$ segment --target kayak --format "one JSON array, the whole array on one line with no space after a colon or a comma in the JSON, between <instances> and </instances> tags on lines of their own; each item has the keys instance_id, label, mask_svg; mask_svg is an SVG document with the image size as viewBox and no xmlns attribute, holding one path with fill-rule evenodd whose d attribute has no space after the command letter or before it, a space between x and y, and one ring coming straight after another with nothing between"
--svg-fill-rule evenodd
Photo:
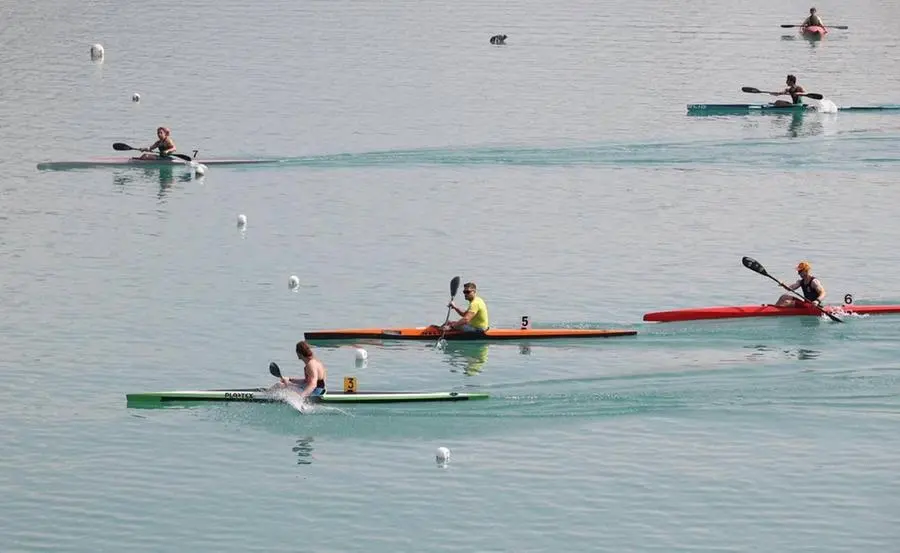
<instances>
[{"instance_id":1,"label":"kayak","mask_svg":"<svg viewBox=\"0 0 900 553\"><path fill-rule=\"evenodd\" d=\"M453 330L443 333L443 339L450 341L505 341L514 340L523 341L539 339L568 339L601 338L637 335L637 330L615 329L570 329L563 328L541 329L491 329L482 333ZM385 329L379 328L324 330L304 333L304 338L311 343L330 340L355 340L366 339L389 340L411 340L432 341L441 338L440 327L432 325L425 327Z\"/></svg>"},{"instance_id":2,"label":"kayak","mask_svg":"<svg viewBox=\"0 0 900 553\"><path fill-rule=\"evenodd\" d=\"M252 159L217 159L195 160L189 162L179 158L166 158L145 160L133 157L113 157L109 158L95 158L77 161L52 161L37 163L37 170L65 170L91 168L116 167L152 167L191 166L195 164L202 164L208 166L249 165L256 164L276 163L278 160Z\"/></svg>"},{"instance_id":3,"label":"kayak","mask_svg":"<svg viewBox=\"0 0 900 553\"><path fill-rule=\"evenodd\" d=\"M814 39L819 39L823 38L829 32L825 27L817 26L809 26L805 27L801 27L800 32L804 37Z\"/></svg>"},{"instance_id":4,"label":"kayak","mask_svg":"<svg viewBox=\"0 0 900 553\"><path fill-rule=\"evenodd\" d=\"M809 112L818 112L817 106L810 104L797 104L785 106L777 106L773 104L687 104L687 111L689 115L714 115L737 114L754 114L758 113L775 114L789 114ZM900 104L886 104L884 105L862 106L845 106L836 108L842 112L900 111Z\"/></svg>"},{"instance_id":5,"label":"kayak","mask_svg":"<svg viewBox=\"0 0 900 553\"><path fill-rule=\"evenodd\" d=\"M645 313L642 320L650 322L674 322L700 320L763 317L816 316L822 316L821 311L810 305L795 307L781 307L769 304L760 305L726 306L681 309L676 310ZM825 311L837 315L847 314L870 315L900 314L900 305L859 305L824 306Z\"/></svg>"},{"instance_id":6,"label":"kayak","mask_svg":"<svg viewBox=\"0 0 900 553\"><path fill-rule=\"evenodd\" d=\"M282 399L270 393L268 388L230 389L189 391L171 391L125 394L129 406L145 405L150 406L166 403L215 402L271 403L283 401ZM461 401L485 399L489 398L489 393L448 391L450 392L328 392L322 396L308 398L312 403L335 404L359 404Z\"/></svg>"}]
</instances>

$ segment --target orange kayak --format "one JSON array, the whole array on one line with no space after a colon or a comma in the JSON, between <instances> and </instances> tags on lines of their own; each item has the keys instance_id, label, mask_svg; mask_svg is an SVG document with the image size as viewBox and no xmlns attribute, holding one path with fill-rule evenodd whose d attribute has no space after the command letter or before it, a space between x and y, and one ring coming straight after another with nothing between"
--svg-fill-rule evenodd
<instances>
[{"instance_id":1,"label":"orange kayak","mask_svg":"<svg viewBox=\"0 0 900 553\"><path fill-rule=\"evenodd\" d=\"M575 339L629 336L637 334L637 330L617 329L571 329L561 328L539 329L497 329L491 328L483 333L465 332L456 330L444 332L444 340L496 341L550 339ZM392 340L419 340L426 341L437 340L441 335L440 327L433 325L425 327L384 329L380 328L358 329L344 329L317 331L304 333L305 339L310 342L329 340L354 340L369 339Z\"/></svg>"}]
</instances>

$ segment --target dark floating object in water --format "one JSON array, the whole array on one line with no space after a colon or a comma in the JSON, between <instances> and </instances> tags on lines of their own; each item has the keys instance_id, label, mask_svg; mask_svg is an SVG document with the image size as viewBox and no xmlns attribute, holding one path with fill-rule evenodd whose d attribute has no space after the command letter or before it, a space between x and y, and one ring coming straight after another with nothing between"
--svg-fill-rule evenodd
<instances>
[{"instance_id":1,"label":"dark floating object in water","mask_svg":"<svg viewBox=\"0 0 900 553\"><path fill-rule=\"evenodd\" d=\"M507 35L503 34L497 34L499 35L495 35L490 38L490 42L491 44L500 45L504 45L507 37Z\"/></svg>"}]
</instances>

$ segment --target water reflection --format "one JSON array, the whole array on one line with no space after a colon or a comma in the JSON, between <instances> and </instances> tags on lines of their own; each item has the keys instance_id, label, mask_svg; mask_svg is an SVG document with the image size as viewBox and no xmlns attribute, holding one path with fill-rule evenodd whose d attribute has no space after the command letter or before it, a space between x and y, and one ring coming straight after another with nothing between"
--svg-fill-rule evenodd
<instances>
[{"instance_id":1,"label":"water reflection","mask_svg":"<svg viewBox=\"0 0 900 553\"><path fill-rule=\"evenodd\" d=\"M451 366L451 372L462 372L468 376L472 376L481 372L486 364L488 359L488 344L483 342L448 341L444 346L443 351L448 357L447 361Z\"/></svg>"},{"instance_id":2,"label":"water reflection","mask_svg":"<svg viewBox=\"0 0 900 553\"><path fill-rule=\"evenodd\" d=\"M297 465L311 465L313 460L312 456L314 449L313 444L314 438L310 436L296 440L296 445L291 449L297 456Z\"/></svg>"},{"instance_id":3,"label":"water reflection","mask_svg":"<svg viewBox=\"0 0 900 553\"><path fill-rule=\"evenodd\" d=\"M787 136L791 138L806 137L820 135L824 133L824 126L822 120L822 114L816 113L795 112L789 116L787 114L775 116L780 120L776 123L779 127L786 126L787 130Z\"/></svg>"},{"instance_id":4,"label":"water reflection","mask_svg":"<svg viewBox=\"0 0 900 553\"><path fill-rule=\"evenodd\" d=\"M163 166L155 167L130 168L126 170L117 171L113 173L113 183L114 187L122 189L129 185L138 184L156 180L159 186L157 194L157 199L163 201L166 197L169 191L176 182L185 183L191 182L194 178L191 172L178 171L177 177L175 173L175 167L168 167Z\"/></svg>"},{"instance_id":5,"label":"water reflection","mask_svg":"<svg viewBox=\"0 0 900 553\"><path fill-rule=\"evenodd\" d=\"M744 346L744 348L754 350L747 356L750 361L761 361L774 356L785 357L802 361L815 360L821 356L821 351L804 348L788 349L776 348L761 344L749 346Z\"/></svg>"}]
</instances>

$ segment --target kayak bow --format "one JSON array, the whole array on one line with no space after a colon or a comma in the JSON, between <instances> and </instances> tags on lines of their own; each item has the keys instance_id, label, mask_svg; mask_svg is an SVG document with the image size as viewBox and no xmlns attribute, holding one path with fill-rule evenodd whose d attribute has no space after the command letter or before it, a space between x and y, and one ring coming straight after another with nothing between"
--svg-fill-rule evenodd
<instances>
[{"instance_id":1,"label":"kayak bow","mask_svg":"<svg viewBox=\"0 0 900 553\"><path fill-rule=\"evenodd\" d=\"M541 339L568 339L601 338L624 336L631 336L637 334L637 330L615 329L568 329L562 328L540 329L495 329L491 328L483 333L474 333L452 330L445 332L443 338L450 341L507 341L514 340L523 341ZM332 340L355 340L366 339L389 340L417 340L424 341L437 339L441 334L440 327L434 325L426 327L385 329L380 328L325 330L304 333L304 339L311 343Z\"/></svg>"},{"instance_id":2,"label":"kayak bow","mask_svg":"<svg viewBox=\"0 0 900 553\"><path fill-rule=\"evenodd\" d=\"M809 26L805 27L801 27L800 32L804 37L811 39L819 39L823 38L828 32L827 28L819 26Z\"/></svg>"},{"instance_id":3,"label":"kayak bow","mask_svg":"<svg viewBox=\"0 0 900 553\"><path fill-rule=\"evenodd\" d=\"M822 316L821 311L810 305L795 307L783 307L767 304L760 305L724 306L693 308L645 313L642 320L649 322L675 322L701 320L761 317ZM838 314L878 315L900 314L900 305L853 305L825 306L826 312Z\"/></svg>"}]
</instances>

